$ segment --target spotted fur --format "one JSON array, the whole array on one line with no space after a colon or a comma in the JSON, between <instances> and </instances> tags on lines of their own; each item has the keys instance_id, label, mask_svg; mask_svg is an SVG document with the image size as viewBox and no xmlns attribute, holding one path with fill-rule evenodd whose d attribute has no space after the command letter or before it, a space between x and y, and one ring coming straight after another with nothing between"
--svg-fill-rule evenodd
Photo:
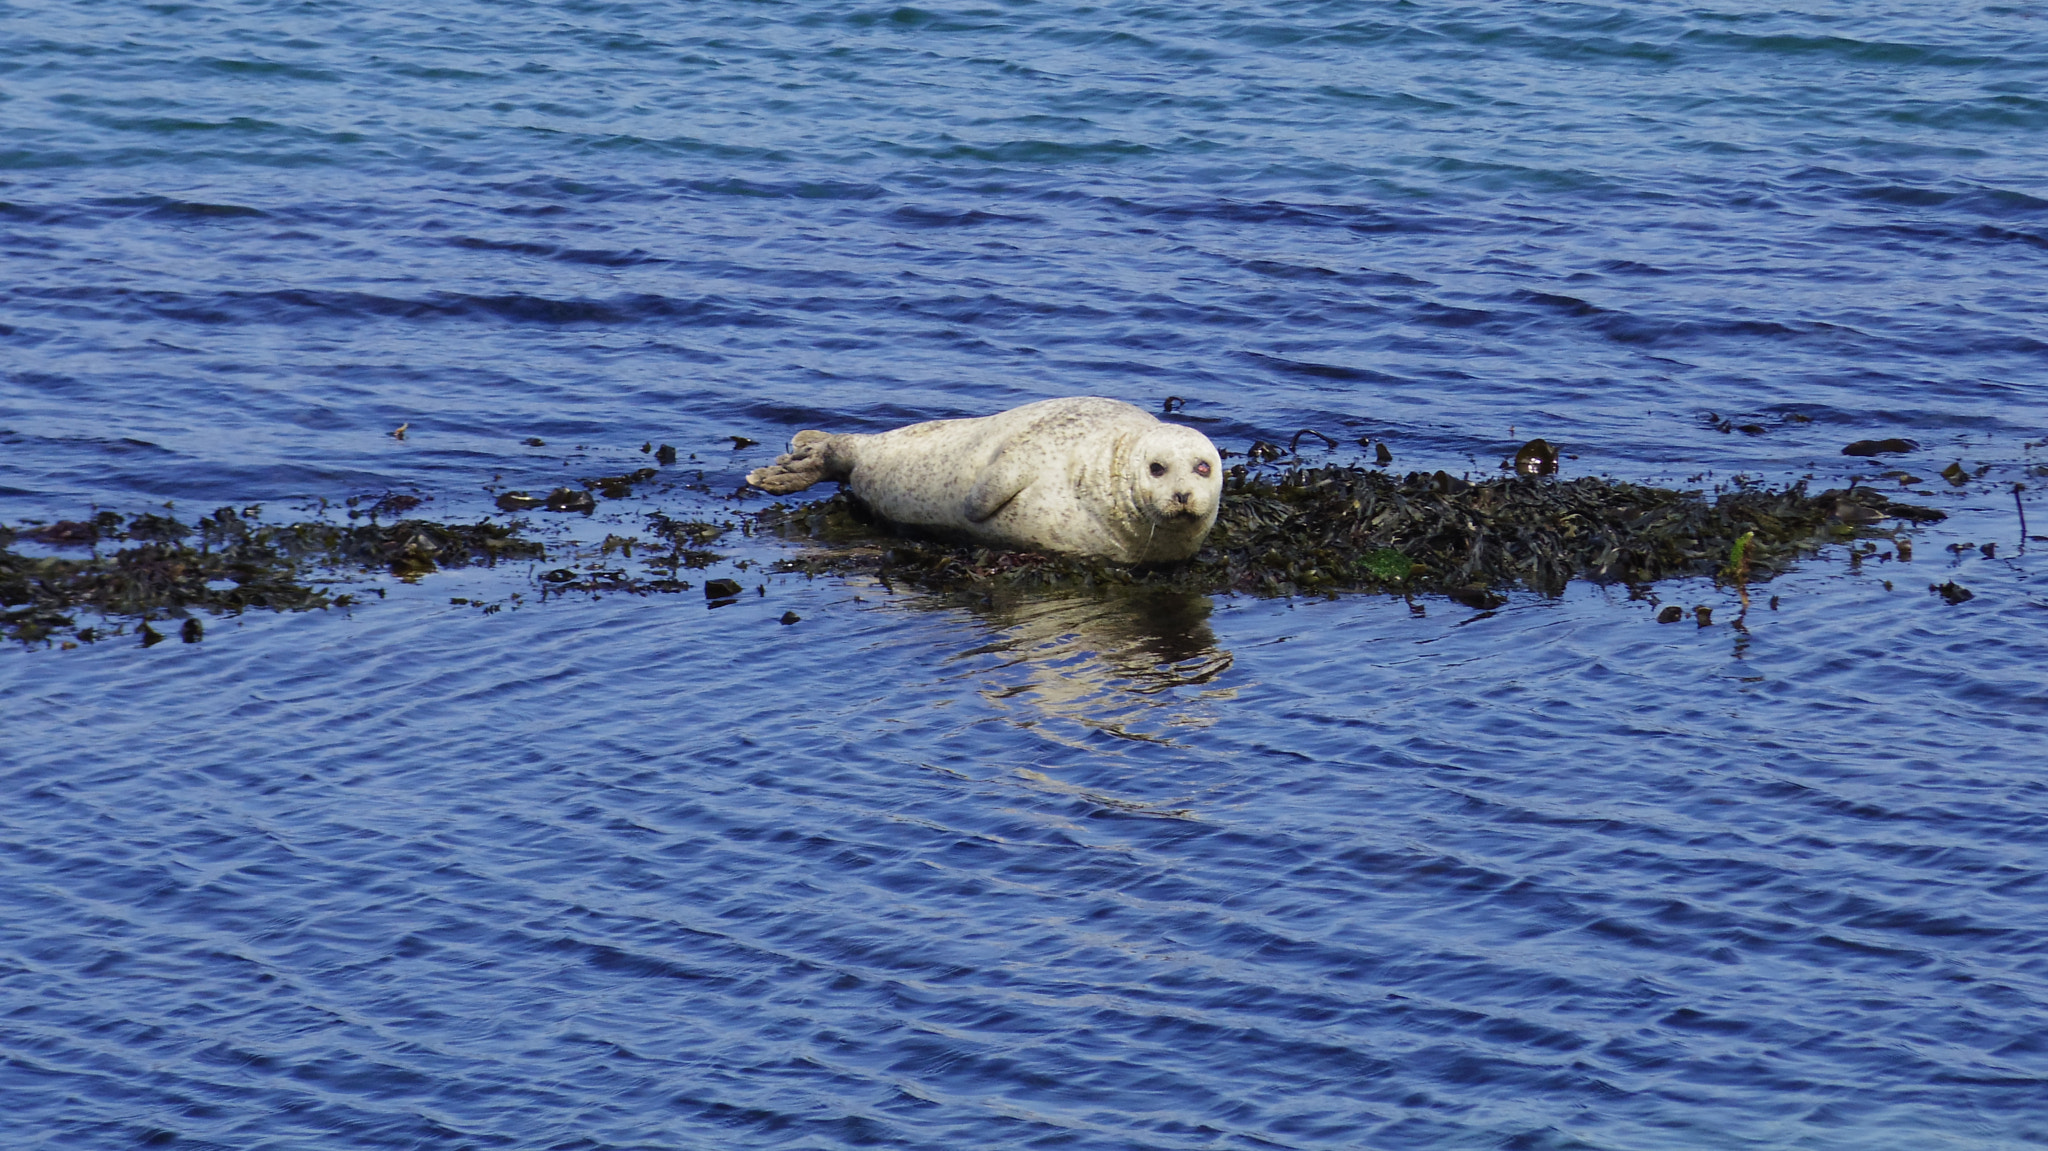
<instances>
[{"instance_id":1,"label":"spotted fur","mask_svg":"<svg viewBox=\"0 0 2048 1151\"><path fill-rule=\"evenodd\" d=\"M931 421L876 434L799 432L785 455L747 475L749 484L775 494L789 494L826 480L842 481L879 517L907 528L1014 549L1096 556L1123 563L1167 562L1192 557L1216 520L1223 472L1217 451L1206 437L1191 428L1161 422L1140 408L1115 400L1083 397L1041 401L987 417Z\"/></svg>"}]
</instances>

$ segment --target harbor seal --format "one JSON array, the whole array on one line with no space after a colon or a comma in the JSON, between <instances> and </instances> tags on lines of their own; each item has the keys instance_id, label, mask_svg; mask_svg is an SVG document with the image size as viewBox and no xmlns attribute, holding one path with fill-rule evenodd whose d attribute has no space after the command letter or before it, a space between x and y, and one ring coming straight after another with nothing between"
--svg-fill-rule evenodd
<instances>
[{"instance_id":1,"label":"harbor seal","mask_svg":"<svg viewBox=\"0 0 2048 1151\"><path fill-rule=\"evenodd\" d=\"M1192 556L1216 522L1223 472L1217 450L1207 438L1191 428L1162 422L1136 406L1109 399L1086 397L1040 401L987 417L930 421L875 434L798 432L785 455L747 475L748 484L777 495L793 493L825 480L840 480L880 518L910 529L1008 548L1094 556L1126 564L1178 561Z\"/></svg>"}]
</instances>

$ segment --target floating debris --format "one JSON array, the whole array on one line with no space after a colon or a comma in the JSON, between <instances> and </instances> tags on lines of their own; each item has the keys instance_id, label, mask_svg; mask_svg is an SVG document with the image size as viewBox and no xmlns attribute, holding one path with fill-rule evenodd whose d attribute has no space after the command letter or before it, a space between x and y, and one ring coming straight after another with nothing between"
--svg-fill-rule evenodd
<instances>
[{"instance_id":1,"label":"floating debris","mask_svg":"<svg viewBox=\"0 0 2048 1151\"><path fill-rule=\"evenodd\" d=\"M1900 438L1889 438L1856 441L1846 446L1840 451L1842 455L1856 457L1872 457L1883 454L1907 453L1918 449L1919 445L1916 441Z\"/></svg>"},{"instance_id":2,"label":"floating debris","mask_svg":"<svg viewBox=\"0 0 2048 1151\"><path fill-rule=\"evenodd\" d=\"M786 537L862 546L823 550L778 564L779 571L862 572L932 590L988 594L996 590L1141 584L1189 591L1289 595L1351 591L1432 592L1475 606L1497 606L1500 592L1516 585L1555 595L1572 579L1641 584L1682 576L1721 576L1723 557L1737 556L1743 580L1768 580L1806 552L1866 530L1862 524L1888 518L1921 523L1946 518L1941 511L1898 503L1867 487L1810 494L1802 483L1780 489L1743 484L1714 497L1587 476L1563 481L1515 475L1474 483L1440 472L1393 477L1353 465L1289 469L1268 477L1233 474L1227 482L1217 524L1201 552L1184 564L1137 570L1082 557L1007 552L888 537L846 492L819 502L758 513L761 527Z\"/></svg>"},{"instance_id":3,"label":"floating debris","mask_svg":"<svg viewBox=\"0 0 2048 1151\"><path fill-rule=\"evenodd\" d=\"M700 569L724 560L726 556L700 547L724 534L727 528L702 521L677 521L659 511L648 515L648 528L655 535L669 542L671 550L667 556L650 559L646 562L653 567L664 567L672 573L681 567Z\"/></svg>"},{"instance_id":4,"label":"floating debris","mask_svg":"<svg viewBox=\"0 0 2048 1151\"><path fill-rule=\"evenodd\" d=\"M606 499L619 500L633 496L633 485L652 479L659 475L658 468L646 467L624 474L592 478L583 481L586 487L595 490Z\"/></svg>"},{"instance_id":5,"label":"floating debris","mask_svg":"<svg viewBox=\"0 0 2048 1151\"><path fill-rule=\"evenodd\" d=\"M362 510L374 519L380 516L404 513L420 506L430 498L395 492L388 492ZM353 506L358 501L351 499L349 503Z\"/></svg>"},{"instance_id":6,"label":"floating debris","mask_svg":"<svg viewBox=\"0 0 2048 1151\"><path fill-rule=\"evenodd\" d=\"M1952 581L1939 584L1929 584L1930 591L1940 595L1946 602L1952 605L1957 605L1974 598L1974 593L1965 587Z\"/></svg>"}]
</instances>

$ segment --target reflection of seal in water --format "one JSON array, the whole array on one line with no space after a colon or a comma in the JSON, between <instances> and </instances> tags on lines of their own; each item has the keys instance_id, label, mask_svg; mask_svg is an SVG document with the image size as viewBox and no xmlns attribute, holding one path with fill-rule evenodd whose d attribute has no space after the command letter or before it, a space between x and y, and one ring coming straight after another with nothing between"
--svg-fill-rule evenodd
<instances>
[{"instance_id":1,"label":"reflection of seal in water","mask_svg":"<svg viewBox=\"0 0 2048 1151\"><path fill-rule=\"evenodd\" d=\"M1099 397L1046 400L987 417L925 422L874 435L798 432L785 456L747 475L748 483L775 494L788 494L825 480L841 480L877 515L896 524L1010 548L1092 555L1124 563L1174 561L1192 556L1215 522L1221 489L1221 460L1207 437L1189 428L1160 422L1136 406Z\"/></svg>"}]
</instances>

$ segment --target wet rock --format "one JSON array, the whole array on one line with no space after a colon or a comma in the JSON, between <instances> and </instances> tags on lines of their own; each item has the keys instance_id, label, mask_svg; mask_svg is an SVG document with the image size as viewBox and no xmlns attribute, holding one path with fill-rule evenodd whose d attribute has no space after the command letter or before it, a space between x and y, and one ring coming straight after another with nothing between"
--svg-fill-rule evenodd
<instances>
[{"instance_id":1,"label":"wet rock","mask_svg":"<svg viewBox=\"0 0 2048 1151\"><path fill-rule=\"evenodd\" d=\"M1882 509L1889 518L1908 520L1917 523L1938 522L1947 519L1947 513L1937 509L1880 498Z\"/></svg>"},{"instance_id":2,"label":"wet rock","mask_svg":"<svg viewBox=\"0 0 2048 1151\"><path fill-rule=\"evenodd\" d=\"M757 445L759 441L741 435L733 435L726 437L732 441L734 450L736 451Z\"/></svg>"},{"instance_id":3,"label":"wet rock","mask_svg":"<svg viewBox=\"0 0 2048 1151\"><path fill-rule=\"evenodd\" d=\"M544 505L547 510L558 512L579 512L588 514L595 509L596 500L588 491L561 487L553 490L546 498Z\"/></svg>"},{"instance_id":4,"label":"wet rock","mask_svg":"<svg viewBox=\"0 0 2048 1151\"><path fill-rule=\"evenodd\" d=\"M786 611L780 618L779 622L784 625L791 625L800 622L802 617L791 611Z\"/></svg>"},{"instance_id":5,"label":"wet rock","mask_svg":"<svg viewBox=\"0 0 2048 1151\"><path fill-rule=\"evenodd\" d=\"M1957 605L1974 598L1974 593L1965 587L1953 581L1949 581L1938 585L1933 584L1929 585L1931 591L1939 595L1948 603L1952 605Z\"/></svg>"},{"instance_id":6,"label":"wet rock","mask_svg":"<svg viewBox=\"0 0 2048 1151\"><path fill-rule=\"evenodd\" d=\"M1557 474L1559 467L1558 450L1545 440L1538 438L1527 442L1518 450L1513 460L1513 470L1519 474L1531 476Z\"/></svg>"},{"instance_id":7,"label":"wet rock","mask_svg":"<svg viewBox=\"0 0 2048 1151\"><path fill-rule=\"evenodd\" d=\"M1918 449L1918 443L1908 439L1896 438L1860 440L1849 444L1840 451L1842 455L1856 457L1872 457L1884 454L1908 453Z\"/></svg>"},{"instance_id":8,"label":"wet rock","mask_svg":"<svg viewBox=\"0 0 2048 1151\"><path fill-rule=\"evenodd\" d=\"M1846 498L1837 501L1832 518L1842 523L1860 526L1866 526L1880 522L1888 517L1887 513Z\"/></svg>"},{"instance_id":9,"label":"wet rock","mask_svg":"<svg viewBox=\"0 0 2048 1151\"><path fill-rule=\"evenodd\" d=\"M140 646L147 647L153 646L158 643L163 642L164 636L153 628L145 621L140 626L137 633L140 639Z\"/></svg>"},{"instance_id":10,"label":"wet rock","mask_svg":"<svg viewBox=\"0 0 2048 1151\"><path fill-rule=\"evenodd\" d=\"M658 463L664 466L673 465L677 460L677 452L673 446L666 444L661 444L654 454Z\"/></svg>"},{"instance_id":11,"label":"wet rock","mask_svg":"<svg viewBox=\"0 0 2048 1151\"><path fill-rule=\"evenodd\" d=\"M180 633L182 642L189 644L199 643L203 638L205 629L198 618L187 618L181 628Z\"/></svg>"},{"instance_id":12,"label":"wet rock","mask_svg":"<svg viewBox=\"0 0 2048 1151\"><path fill-rule=\"evenodd\" d=\"M1712 625L1712 608L1703 604L1694 608L1694 615L1698 626L1703 628Z\"/></svg>"},{"instance_id":13,"label":"wet rock","mask_svg":"<svg viewBox=\"0 0 2048 1151\"><path fill-rule=\"evenodd\" d=\"M28 538L50 546L90 546L98 541L100 534L99 524L89 521L72 521L66 520L28 530L22 534Z\"/></svg>"},{"instance_id":14,"label":"wet rock","mask_svg":"<svg viewBox=\"0 0 2048 1151\"><path fill-rule=\"evenodd\" d=\"M495 506L504 512L522 512L542 507L547 503L545 499L532 496L522 491L514 491L500 494L494 502Z\"/></svg>"},{"instance_id":15,"label":"wet rock","mask_svg":"<svg viewBox=\"0 0 2048 1151\"><path fill-rule=\"evenodd\" d=\"M704 594L707 600L724 600L737 598L743 590L741 585L735 580L722 578L705 581Z\"/></svg>"},{"instance_id":16,"label":"wet rock","mask_svg":"<svg viewBox=\"0 0 2048 1151\"><path fill-rule=\"evenodd\" d=\"M1941 469L1940 473L1952 486L1961 487L1968 484L1970 477L1966 470L1956 461Z\"/></svg>"},{"instance_id":17,"label":"wet rock","mask_svg":"<svg viewBox=\"0 0 2048 1151\"><path fill-rule=\"evenodd\" d=\"M1444 593L1455 602L1480 610L1490 610L1507 603L1506 597L1491 591L1480 585L1471 585L1449 589Z\"/></svg>"},{"instance_id":18,"label":"wet rock","mask_svg":"<svg viewBox=\"0 0 2048 1151\"><path fill-rule=\"evenodd\" d=\"M541 447L545 446L545 441L539 437L529 437L523 441L524 445L531 447Z\"/></svg>"},{"instance_id":19,"label":"wet rock","mask_svg":"<svg viewBox=\"0 0 2048 1151\"><path fill-rule=\"evenodd\" d=\"M1679 622L1684 616L1684 610L1676 605L1670 605L1661 609L1656 618L1660 624L1667 624Z\"/></svg>"},{"instance_id":20,"label":"wet rock","mask_svg":"<svg viewBox=\"0 0 2048 1151\"><path fill-rule=\"evenodd\" d=\"M1385 442L1381 441L1375 444L1375 461L1377 465L1383 467L1392 463L1393 455Z\"/></svg>"}]
</instances>

